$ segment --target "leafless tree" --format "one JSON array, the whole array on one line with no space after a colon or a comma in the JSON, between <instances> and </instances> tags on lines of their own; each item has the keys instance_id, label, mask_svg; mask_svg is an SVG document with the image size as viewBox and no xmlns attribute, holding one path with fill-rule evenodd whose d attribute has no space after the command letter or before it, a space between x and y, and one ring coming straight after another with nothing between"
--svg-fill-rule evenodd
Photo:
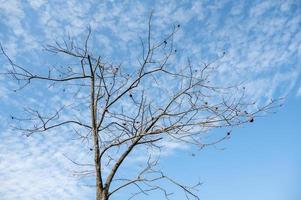
<instances>
[{"instance_id":1,"label":"leafless tree","mask_svg":"<svg viewBox=\"0 0 301 200\"><path fill-rule=\"evenodd\" d=\"M245 89L241 85L225 86L219 85L213 78L218 67L215 62L225 55L224 53L211 62L195 66L188 60L185 66L176 66L170 62L178 53L174 46L173 40L174 36L181 27L176 24L170 33L158 41L152 37L152 15L148 22L148 36L141 40L142 51L138 66L129 68L107 62L99 56L94 55L89 49L90 29L83 45L77 45L71 37L44 48L51 53L66 57L72 60L72 67L66 65L60 68L55 66L48 67L44 73L34 73L30 67L24 67L17 64L9 57L1 44L1 51L11 65L5 74L10 75L20 84L20 89L40 81L44 81L50 84L65 84L66 89L73 87L78 89L77 93L83 94L81 99L69 99L82 102L78 106L83 114L89 112L89 119L77 118L71 115L61 117L64 110L73 109L67 106L62 107L50 115L31 108L26 108L26 118L12 117L16 120L26 121L27 126L22 123L18 129L29 135L40 133L66 126L73 129L80 138L93 141L94 162L92 166L94 170L81 172L81 175L93 174L96 181L96 200L108 200L116 193L129 187L137 189L130 198L159 190L168 200L172 195L163 187L167 183L172 184L180 188L188 199L199 199L197 189L200 183L190 186L185 185L166 175L158 166L158 157L151 154L153 148L159 150L163 147L161 141L179 142L196 146L200 149L217 143L230 137L230 133L233 127L247 123L253 122L255 117L268 111L278 105L277 101L272 101L261 107L245 98ZM132 177L123 176L120 172L121 166L135 149L148 152L145 166ZM228 128L223 137L207 143L203 139L205 133L215 128ZM79 165L85 165L77 162L70 160Z\"/></svg>"}]
</instances>

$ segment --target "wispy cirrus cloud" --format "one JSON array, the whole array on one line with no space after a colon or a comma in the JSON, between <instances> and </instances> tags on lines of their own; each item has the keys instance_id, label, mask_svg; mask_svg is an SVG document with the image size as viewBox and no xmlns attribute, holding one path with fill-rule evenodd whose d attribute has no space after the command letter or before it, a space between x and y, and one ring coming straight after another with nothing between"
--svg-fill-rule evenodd
<instances>
[{"instance_id":1,"label":"wispy cirrus cloud","mask_svg":"<svg viewBox=\"0 0 301 200\"><path fill-rule=\"evenodd\" d=\"M81 172L81 167L75 167L73 163L66 159L65 155L80 163L88 160L89 154L82 150L85 148L78 148L82 145L72 141L67 142L62 136L45 135L35 136L28 138L15 132L11 132L2 128L1 135L0 152L0 181L2 186L0 190L1 198L6 199L17 199L22 197L24 199L82 199L91 198L90 194L93 194L93 188L88 187L79 182L79 177L75 176L75 169Z\"/></svg>"}]
</instances>

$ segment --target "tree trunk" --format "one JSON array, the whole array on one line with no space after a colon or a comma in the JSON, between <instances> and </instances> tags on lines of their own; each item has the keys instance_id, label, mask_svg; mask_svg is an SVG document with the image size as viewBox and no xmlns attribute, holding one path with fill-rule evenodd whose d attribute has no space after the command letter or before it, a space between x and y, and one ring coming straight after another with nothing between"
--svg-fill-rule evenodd
<instances>
[{"instance_id":1,"label":"tree trunk","mask_svg":"<svg viewBox=\"0 0 301 200\"><path fill-rule=\"evenodd\" d=\"M102 191L97 188L97 193L96 200L108 200L109 199L108 194L109 193L104 190Z\"/></svg>"},{"instance_id":2,"label":"tree trunk","mask_svg":"<svg viewBox=\"0 0 301 200\"><path fill-rule=\"evenodd\" d=\"M94 160L96 176L96 200L108 200L108 194L107 190L104 189L102 183L101 168L100 153L99 146L99 142L97 126L97 101L95 97L95 79L93 67L90 57L88 54L88 59L90 68L91 76L91 89L90 93L91 101L91 120L92 130L94 145Z\"/></svg>"}]
</instances>

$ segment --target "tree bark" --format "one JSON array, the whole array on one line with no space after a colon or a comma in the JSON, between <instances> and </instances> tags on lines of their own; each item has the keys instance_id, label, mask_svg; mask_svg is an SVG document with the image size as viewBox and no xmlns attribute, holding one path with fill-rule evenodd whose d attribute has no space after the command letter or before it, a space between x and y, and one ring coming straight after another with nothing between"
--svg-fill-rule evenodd
<instances>
[{"instance_id":1,"label":"tree bark","mask_svg":"<svg viewBox=\"0 0 301 200\"><path fill-rule=\"evenodd\" d=\"M94 146L94 160L96 176L96 200L105 200L109 199L105 195L102 183L101 170L100 152L99 149L99 142L97 124L97 102L95 99L95 79L93 67L91 60L89 55L88 54L89 67L90 65L91 80L90 84L91 84L90 90L91 102L91 118L92 130Z\"/></svg>"},{"instance_id":2,"label":"tree bark","mask_svg":"<svg viewBox=\"0 0 301 200\"><path fill-rule=\"evenodd\" d=\"M109 193L105 190L101 190L103 191L101 192L99 197L98 195L96 200L108 200L109 199L108 194Z\"/></svg>"}]
</instances>

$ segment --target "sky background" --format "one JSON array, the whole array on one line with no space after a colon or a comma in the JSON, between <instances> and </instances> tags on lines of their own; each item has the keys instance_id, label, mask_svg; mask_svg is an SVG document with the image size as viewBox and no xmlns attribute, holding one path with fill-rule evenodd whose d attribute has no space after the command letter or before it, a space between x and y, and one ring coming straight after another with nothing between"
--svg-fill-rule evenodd
<instances>
[{"instance_id":1,"label":"sky background","mask_svg":"<svg viewBox=\"0 0 301 200\"><path fill-rule=\"evenodd\" d=\"M184 64L189 56L194 64L209 61L226 51L226 56L219 62L220 68L217 75L219 81L223 83L235 83L243 81L249 98L263 103L272 98L286 96L284 106L278 109L276 114L271 114L265 117L255 119L255 123L234 129L231 139L209 148L199 151L193 148L170 145L161 163L163 169L178 180L188 183L200 180L203 184L199 192L201 199L216 200L300 200L301 170L301 125L300 121L301 105L301 2L297 0L277 1L165 1L103 1L89 0L85 1L35 0L0 0L0 41L8 55L18 63L35 70L43 70L43 65L59 62L44 52L42 45L51 44L69 35L81 41L86 34L88 25L92 30L91 49L105 59L126 65L134 65L140 52L139 45L139 36L146 37L147 22L150 12L154 10L153 27L153 37L157 38L169 32L173 25L181 24L181 28L174 39L179 55L174 61L179 65ZM72 175L76 167L63 155L70 151L78 160L86 160L90 158L82 148L81 142L76 140L66 140L64 134L51 133L43 135L37 135L27 138L9 128L12 123L9 115L21 113L23 107L30 105L41 109L62 101L60 94L50 91L50 95L45 95L45 87L40 85L31 87L15 93L16 83L0 75L0 197L6 200L22 199L26 200L53 199L93 199L94 189L83 185L80 179ZM1 71L8 67L7 61L0 55L0 67ZM185 198L177 193L173 199L180 200ZM123 199L122 196L114 196L116 200Z\"/></svg>"}]
</instances>

